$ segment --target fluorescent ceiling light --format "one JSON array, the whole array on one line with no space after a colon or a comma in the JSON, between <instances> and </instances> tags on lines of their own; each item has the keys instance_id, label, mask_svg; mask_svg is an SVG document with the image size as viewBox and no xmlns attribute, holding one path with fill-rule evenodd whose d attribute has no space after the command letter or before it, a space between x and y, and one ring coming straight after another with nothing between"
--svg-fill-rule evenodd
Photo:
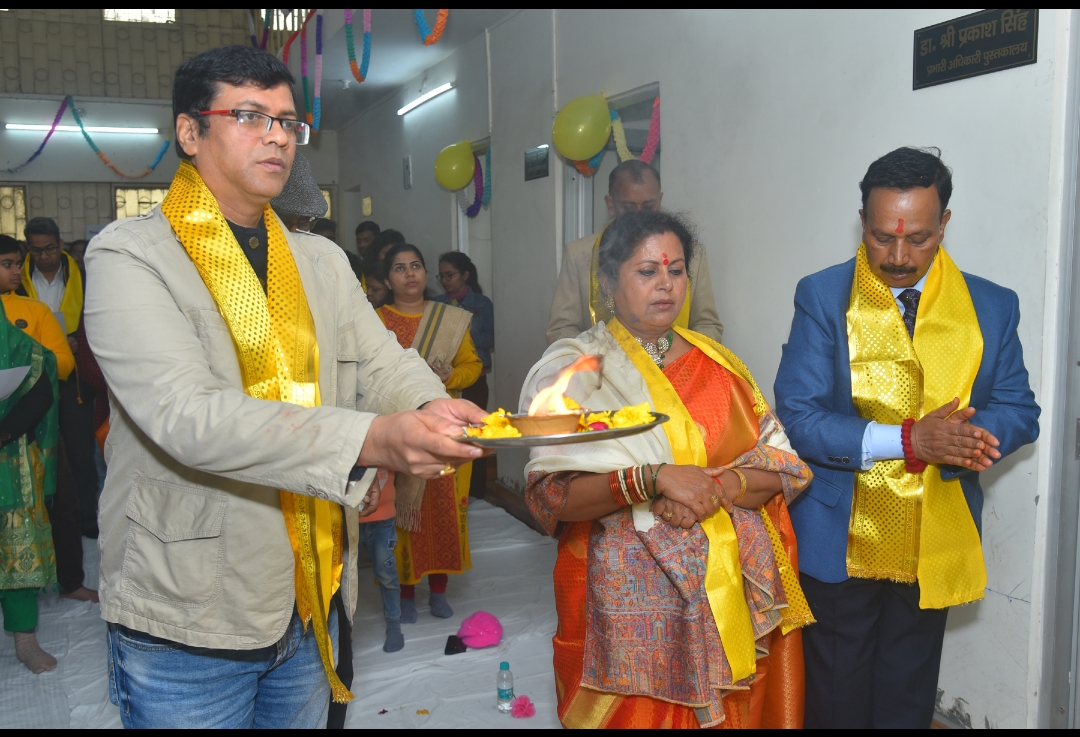
<instances>
[{"instance_id":1,"label":"fluorescent ceiling light","mask_svg":"<svg viewBox=\"0 0 1080 737\"><path fill-rule=\"evenodd\" d=\"M397 114L401 116L412 110L422 104L443 93L448 91L454 87L454 83L447 83L436 88L425 94L398 110Z\"/></svg>"},{"instance_id":2,"label":"fluorescent ceiling light","mask_svg":"<svg viewBox=\"0 0 1080 737\"><path fill-rule=\"evenodd\" d=\"M142 134L156 134L160 131L156 128L114 127L101 126L103 127L87 126L85 128L86 132L99 133L119 133ZM48 132L52 127L49 125L37 125L6 123L5 128L9 130L38 131ZM58 132L80 132L79 126L58 125L55 130Z\"/></svg>"}]
</instances>

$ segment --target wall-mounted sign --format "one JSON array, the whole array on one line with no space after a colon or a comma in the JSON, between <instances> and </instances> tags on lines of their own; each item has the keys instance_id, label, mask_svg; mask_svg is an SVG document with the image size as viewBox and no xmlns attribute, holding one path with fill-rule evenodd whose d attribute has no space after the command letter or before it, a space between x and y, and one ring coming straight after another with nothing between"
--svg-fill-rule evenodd
<instances>
[{"instance_id":1,"label":"wall-mounted sign","mask_svg":"<svg viewBox=\"0 0 1080 737\"><path fill-rule=\"evenodd\" d=\"M535 148L525 150L525 181L547 177L549 174L549 146L545 144Z\"/></svg>"},{"instance_id":2,"label":"wall-mounted sign","mask_svg":"<svg viewBox=\"0 0 1080 737\"><path fill-rule=\"evenodd\" d=\"M936 25L916 30L914 36L913 90L1029 64L1037 63L1038 9L996 9L981 11Z\"/></svg>"}]
</instances>

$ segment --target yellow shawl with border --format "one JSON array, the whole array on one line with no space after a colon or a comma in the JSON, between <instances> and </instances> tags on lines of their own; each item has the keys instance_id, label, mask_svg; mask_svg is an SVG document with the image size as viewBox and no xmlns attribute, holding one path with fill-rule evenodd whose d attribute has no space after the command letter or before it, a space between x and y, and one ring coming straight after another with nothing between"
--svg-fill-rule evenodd
<instances>
[{"instance_id":1,"label":"yellow shawl with border","mask_svg":"<svg viewBox=\"0 0 1080 737\"><path fill-rule=\"evenodd\" d=\"M853 402L860 416L884 424L899 425L907 418L917 419L958 397L961 409L969 405L971 389L982 360L983 338L964 277L941 246L928 275L920 302L913 338L909 337L891 289L873 273L867 261L865 245L859 246L847 320ZM944 481L937 465L928 465L921 474L908 473L903 459L876 462L870 470L856 474L847 553L848 575L859 578L883 579L920 584L920 608L942 608L983 598L986 574L979 536L958 479Z\"/></svg>"},{"instance_id":2,"label":"yellow shawl with border","mask_svg":"<svg viewBox=\"0 0 1080 737\"><path fill-rule=\"evenodd\" d=\"M198 270L230 330L241 369L245 392L251 397L312 407L319 405L318 366L319 357L315 326L297 268L282 227L268 204L263 211L268 234L268 277L265 291L211 194L193 164L183 161L160 208ZM332 596L340 584L342 568L342 516L339 506L329 501L282 490L280 497L282 509L294 554L296 607L305 627L311 621L335 702L344 703L353 697L335 673L331 643L327 626Z\"/></svg>"},{"instance_id":3,"label":"yellow shawl with border","mask_svg":"<svg viewBox=\"0 0 1080 737\"><path fill-rule=\"evenodd\" d=\"M83 298L84 294L82 276L77 263L68 253L61 251L61 257L66 260L68 276L61 302L59 312L63 314L65 323L64 328L65 333L70 335L78 330L83 304ZM31 256L27 255L22 268L21 285L25 291L27 296L33 299L40 299L37 294L32 277L32 263ZM61 276L63 270L62 266L56 276Z\"/></svg>"}]
</instances>

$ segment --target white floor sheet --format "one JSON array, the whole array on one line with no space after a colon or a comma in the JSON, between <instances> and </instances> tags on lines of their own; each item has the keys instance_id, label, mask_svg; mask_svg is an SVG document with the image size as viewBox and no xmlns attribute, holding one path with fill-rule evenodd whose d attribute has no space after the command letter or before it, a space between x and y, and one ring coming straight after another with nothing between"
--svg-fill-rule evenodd
<instances>
[{"instance_id":1,"label":"white floor sheet","mask_svg":"<svg viewBox=\"0 0 1080 737\"><path fill-rule=\"evenodd\" d=\"M501 509L474 499L469 511L472 571L450 578L447 596L456 614L449 620L436 619L429 614L427 584L417 585L418 623L404 626L405 649L393 654L383 653L384 623L379 589L362 585L354 625L354 699L348 710L346 728L559 728L553 675L551 638L556 628L552 578L557 542L536 533ZM59 659L58 670L34 677L16 658L11 634L0 635L0 729L24 727L120 728L119 712L109 701L104 625L98 605L62 600L54 593L41 596L38 636L44 648ZM462 619L480 609L498 616L504 627L503 641L495 647L448 656L442 653L448 636L456 633ZM515 692L529 696L536 705L536 716L517 720L496 710L495 678L500 662L507 659L515 676ZM94 541L84 540L87 583L96 582L98 555ZM371 570L360 570L363 582Z\"/></svg>"}]
</instances>

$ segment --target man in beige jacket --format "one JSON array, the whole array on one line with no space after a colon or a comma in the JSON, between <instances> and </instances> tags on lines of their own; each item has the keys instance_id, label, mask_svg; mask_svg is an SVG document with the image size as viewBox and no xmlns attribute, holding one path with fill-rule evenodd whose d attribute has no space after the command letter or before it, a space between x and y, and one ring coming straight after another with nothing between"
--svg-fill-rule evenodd
<instances>
[{"instance_id":1,"label":"man in beige jacket","mask_svg":"<svg viewBox=\"0 0 1080 737\"><path fill-rule=\"evenodd\" d=\"M595 324L590 309L591 284L593 276L593 250L601 233L597 232L566 245L550 313L546 336L549 344L561 338L574 338ZM605 199L609 215L613 218L626 212L641 210L660 210L662 198L660 174L654 167L639 160L630 159L616 166L609 176L609 192ZM689 319L688 327L719 342L722 340L723 326L719 319L714 302L705 249L701 248L694 259L690 274Z\"/></svg>"},{"instance_id":2,"label":"man in beige jacket","mask_svg":"<svg viewBox=\"0 0 1080 737\"><path fill-rule=\"evenodd\" d=\"M329 700L350 697L332 670L337 615L328 598L337 583L350 615L356 603L357 518L376 509L379 495L369 488L379 466L429 478L480 455L479 450L449 439L484 414L472 404L448 398L441 383L414 351L401 350L371 309L340 248L316 235L286 232L267 204L285 185L297 147L310 135L295 109L291 73L276 57L246 46L217 48L186 61L177 71L173 99L178 152L183 160L165 203L143 216L117 221L92 241L86 257L90 285L85 314L88 339L111 390L112 426L106 446L107 478L100 504L101 608L109 629L111 695L126 727L323 727ZM243 329L266 317L274 328L263 356L243 351L257 339ZM285 341L282 335L312 336L317 344Z\"/></svg>"}]
</instances>

